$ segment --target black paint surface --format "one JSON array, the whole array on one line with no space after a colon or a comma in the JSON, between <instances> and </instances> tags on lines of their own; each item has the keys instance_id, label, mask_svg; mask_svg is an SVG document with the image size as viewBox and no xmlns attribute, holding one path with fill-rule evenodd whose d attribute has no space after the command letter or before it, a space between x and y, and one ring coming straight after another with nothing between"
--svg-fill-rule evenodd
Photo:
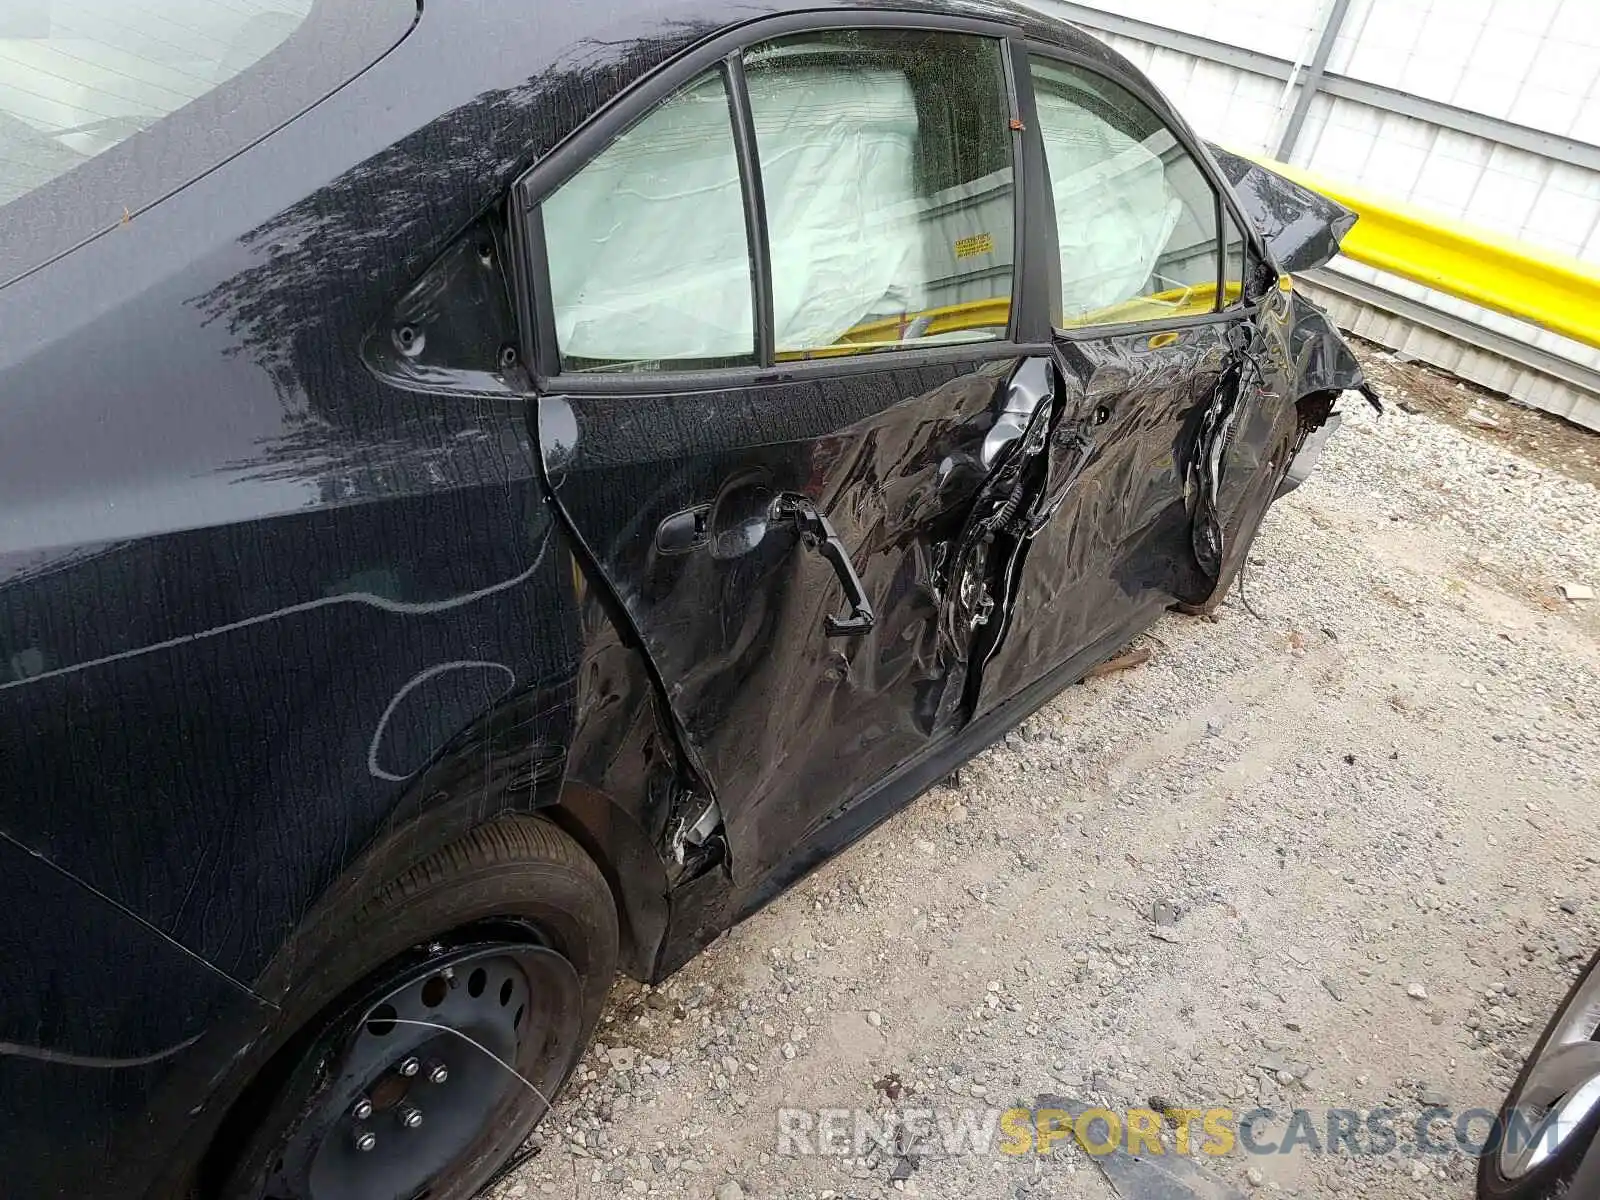
<instances>
[{"instance_id":1,"label":"black paint surface","mask_svg":"<svg viewBox=\"0 0 1600 1200\"><path fill-rule=\"evenodd\" d=\"M629 5L547 2L534 22L496 0L462 0L383 19L333 61L349 68L262 130L259 114L207 122L195 169L69 254L20 223L0 225L0 262L26 272L0 288L0 1103L6 1196L161 1197L287 1031L276 1014L294 987L295 937L318 906L340 903L497 814L544 810L600 859L618 894L631 971L648 976L677 964L725 924L911 795L929 764L976 750L962 735L987 711L1208 584L1196 576L1181 480L1195 414L1219 368L1225 322L1195 326L1158 351L1143 332L887 358L777 378L612 394L535 382L521 365L529 331L515 328L516 236L503 204L518 178L618 95L709 35L783 6L706 0ZM951 601L942 553L963 529L990 475L977 458L1016 363L1042 353L1062 372L1046 450L1071 484L1061 507L1020 558L1007 635L979 672L967 641L939 628ZM1232 470L1235 555L1243 553L1273 483L1268 463L1301 394L1360 383L1339 336L1311 308L1289 300L1256 322L1272 366ZM822 633L842 602L834 571L763 513L776 493L804 494L832 519L879 613L872 635L842 642ZM1130 67L1095 41L1020 9L937 2L929 14L987 18L1135 83ZM678 863L670 845L685 811L709 795L722 806L727 854ZM1251 189L1300 246L1326 250L1342 231L1294 195ZM654 543L664 519L708 504L713 544L672 558ZM1042 290L1019 282L1017 328L1047 329ZM1103 406L1086 461L1068 435ZM374 5L322 0L329 22ZM420 353L402 353L401 325L426 334ZM158 145L129 139L130 162Z\"/></svg>"}]
</instances>

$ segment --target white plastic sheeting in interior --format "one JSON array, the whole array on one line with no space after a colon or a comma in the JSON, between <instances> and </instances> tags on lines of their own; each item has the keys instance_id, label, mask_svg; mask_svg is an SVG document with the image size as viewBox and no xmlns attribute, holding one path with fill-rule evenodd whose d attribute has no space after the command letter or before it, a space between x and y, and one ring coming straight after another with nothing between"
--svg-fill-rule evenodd
<instances>
[{"instance_id":1,"label":"white plastic sheeting in interior","mask_svg":"<svg viewBox=\"0 0 1600 1200\"><path fill-rule=\"evenodd\" d=\"M931 307L920 217L927 206L917 196L915 163L918 117L911 86L902 72L859 66L832 71L763 67L758 60L749 70L749 92L761 167L772 260L775 347L781 352L828 347L868 317L918 312Z\"/></svg>"}]
</instances>

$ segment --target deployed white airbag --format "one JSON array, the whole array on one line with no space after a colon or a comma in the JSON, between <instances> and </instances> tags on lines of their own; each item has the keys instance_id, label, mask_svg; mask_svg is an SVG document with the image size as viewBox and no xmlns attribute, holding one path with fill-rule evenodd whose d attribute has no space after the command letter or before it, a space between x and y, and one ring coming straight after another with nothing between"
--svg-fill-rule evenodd
<instances>
[{"instance_id":1,"label":"deployed white airbag","mask_svg":"<svg viewBox=\"0 0 1600 1200\"><path fill-rule=\"evenodd\" d=\"M749 357L754 347L751 284L743 199L726 93L720 77L710 75L660 107L623 135L543 203L543 210L558 342L564 357L619 363L660 359L707 359Z\"/></svg>"},{"instance_id":2,"label":"deployed white airbag","mask_svg":"<svg viewBox=\"0 0 1600 1200\"><path fill-rule=\"evenodd\" d=\"M955 247L964 235L979 235L990 247L973 267L989 268L997 244L1009 267L1011 201L1009 171L927 196L918 195L918 105L904 72L870 64L813 66L785 59L783 50L749 64L747 79L761 170L771 258L775 346L779 354L833 346L864 320L915 316L936 305L1006 293L1010 278L980 279L978 296L965 296ZM671 360L749 359L753 351L752 288L743 199L726 95L720 76L706 76L625 133L542 204L557 331L562 356L608 366Z\"/></svg>"},{"instance_id":3,"label":"deployed white airbag","mask_svg":"<svg viewBox=\"0 0 1600 1200\"><path fill-rule=\"evenodd\" d=\"M919 122L911 87L903 74L888 69L861 67L823 71L757 65L750 70L749 87L763 177L773 267L775 344L779 352L827 347L869 316L918 312L928 306L922 202L917 197L914 156Z\"/></svg>"},{"instance_id":4,"label":"deployed white airbag","mask_svg":"<svg viewBox=\"0 0 1600 1200\"><path fill-rule=\"evenodd\" d=\"M1069 320L1148 293L1156 268L1182 218L1183 206L1168 184L1161 156L1068 98L1041 87L1037 96L1041 129L1054 196L1060 252L1065 316Z\"/></svg>"}]
</instances>

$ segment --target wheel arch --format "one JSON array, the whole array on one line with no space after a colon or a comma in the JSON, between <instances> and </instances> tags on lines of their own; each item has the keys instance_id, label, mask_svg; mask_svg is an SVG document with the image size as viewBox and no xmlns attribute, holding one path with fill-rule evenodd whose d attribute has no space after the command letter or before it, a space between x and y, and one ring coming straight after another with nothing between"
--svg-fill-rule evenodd
<instances>
[{"instance_id":1,"label":"wheel arch","mask_svg":"<svg viewBox=\"0 0 1600 1200\"><path fill-rule=\"evenodd\" d=\"M613 896L621 945L619 968L634 978L648 978L668 920L666 871L635 814L615 796L566 777L572 727L571 687L525 695L481 716L399 797L380 831L321 895L251 983L253 992L277 1011L296 984L297 972L319 934L384 884L485 825L518 817L542 819L572 839L595 864ZM229 1120L299 1033L274 1013L266 1019L210 1030L204 1041L208 1046L166 1090L163 1103L178 1106L186 1115L186 1134L171 1159L172 1166L147 1194L152 1200L206 1195L195 1189L214 1176L217 1143L230 1127ZM558 743L548 720L526 750L510 755L492 750L509 727L526 735L530 713L553 714L564 735ZM192 1110L198 1094L207 1096L203 1115Z\"/></svg>"}]
</instances>

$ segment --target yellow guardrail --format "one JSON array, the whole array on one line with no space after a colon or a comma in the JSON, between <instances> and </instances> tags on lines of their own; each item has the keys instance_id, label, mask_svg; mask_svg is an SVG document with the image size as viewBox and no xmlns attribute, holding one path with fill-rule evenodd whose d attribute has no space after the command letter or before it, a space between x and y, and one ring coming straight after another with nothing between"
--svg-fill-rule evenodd
<instances>
[{"instance_id":1,"label":"yellow guardrail","mask_svg":"<svg viewBox=\"0 0 1600 1200\"><path fill-rule=\"evenodd\" d=\"M1362 218L1343 242L1343 254L1354 260L1600 348L1600 266L1528 246L1443 215L1327 179L1296 167L1257 157L1259 164L1353 209Z\"/></svg>"}]
</instances>

